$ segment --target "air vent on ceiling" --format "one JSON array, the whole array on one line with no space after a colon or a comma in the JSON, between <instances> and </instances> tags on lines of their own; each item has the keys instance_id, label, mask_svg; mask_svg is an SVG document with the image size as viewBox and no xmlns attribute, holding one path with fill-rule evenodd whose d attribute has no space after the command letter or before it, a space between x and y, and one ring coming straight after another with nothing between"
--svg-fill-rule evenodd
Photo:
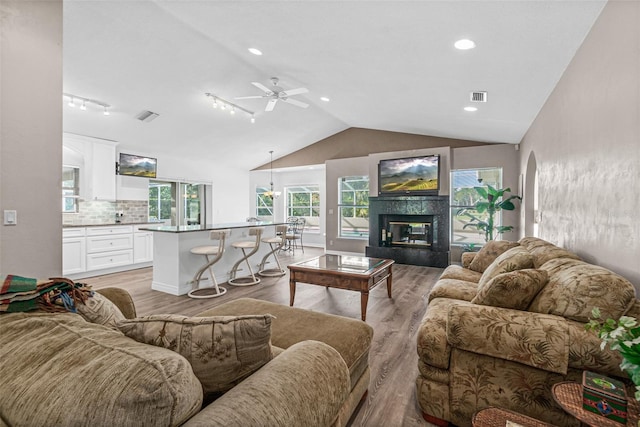
<instances>
[{"instance_id":1,"label":"air vent on ceiling","mask_svg":"<svg viewBox=\"0 0 640 427\"><path fill-rule=\"evenodd\" d=\"M471 92L470 99L473 102L487 102L487 92L485 91L473 91L475 92Z\"/></svg>"},{"instance_id":2,"label":"air vent on ceiling","mask_svg":"<svg viewBox=\"0 0 640 427\"><path fill-rule=\"evenodd\" d=\"M159 116L159 114L149 111L144 110L136 116L136 120L137 119L143 122L150 122L152 121Z\"/></svg>"}]
</instances>

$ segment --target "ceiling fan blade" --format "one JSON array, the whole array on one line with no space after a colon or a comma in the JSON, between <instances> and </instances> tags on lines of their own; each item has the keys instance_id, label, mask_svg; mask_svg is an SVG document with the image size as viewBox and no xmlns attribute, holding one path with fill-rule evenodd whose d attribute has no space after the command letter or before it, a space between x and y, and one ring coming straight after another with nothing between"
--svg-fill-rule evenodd
<instances>
[{"instance_id":1,"label":"ceiling fan blade","mask_svg":"<svg viewBox=\"0 0 640 427\"><path fill-rule=\"evenodd\" d=\"M300 87L302 88L293 89L284 91L287 97L288 96L300 94L309 92L307 88L304 88Z\"/></svg>"},{"instance_id":2,"label":"ceiling fan blade","mask_svg":"<svg viewBox=\"0 0 640 427\"><path fill-rule=\"evenodd\" d=\"M277 102L277 99L270 99L267 104L265 110L266 111L268 112L273 110Z\"/></svg>"},{"instance_id":3,"label":"ceiling fan blade","mask_svg":"<svg viewBox=\"0 0 640 427\"><path fill-rule=\"evenodd\" d=\"M283 101L302 108L306 108L310 105L294 99L288 98L284 99L281 100Z\"/></svg>"},{"instance_id":4,"label":"ceiling fan blade","mask_svg":"<svg viewBox=\"0 0 640 427\"><path fill-rule=\"evenodd\" d=\"M268 88L262 84L258 82L252 82L253 85L264 92L269 96L273 94L273 91L272 91Z\"/></svg>"},{"instance_id":5,"label":"ceiling fan blade","mask_svg":"<svg viewBox=\"0 0 640 427\"><path fill-rule=\"evenodd\" d=\"M251 96L235 97L234 99L238 100L243 99L255 99L267 97L267 95L254 95L256 96Z\"/></svg>"}]
</instances>

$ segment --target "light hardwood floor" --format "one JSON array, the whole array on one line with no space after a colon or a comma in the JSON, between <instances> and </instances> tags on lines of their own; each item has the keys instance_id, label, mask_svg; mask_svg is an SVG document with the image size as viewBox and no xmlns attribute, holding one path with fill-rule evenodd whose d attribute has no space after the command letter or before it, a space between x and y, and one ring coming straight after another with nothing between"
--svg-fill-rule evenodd
<instances>
[{"instance_id":1,"label":"light hardwood floor","mask_svg":"<svg viewBox=\"0 0 640 427\"><path fill-rule=\"evenodd\" d=\"M426 309L428 293L443 269L396 264L393 268L393 297L389 299L384 284L374 288L370 293L366 321L375 329L370 355L371 380L367 397L352 419L350 426L384 427L405 426L432 426L422 419L415 395L415 380L417 373L416 332ZM183 296L179 297L151 290L152 268L142 269L78 280L97 288L114 286L126 289L132 294L139 316L164 313L194 315L206 309L240 297L250 297L287 305L289 301L289 275L278 278L263 278L260 284L248 287L236 287L223 284L229 291L220 298L198 300ZM307 309L360 319L360 295L356 292L298 283L294 306ZM321 255L323 250L315 248L305 248L304 254L299 250L293 255L287 253L279 255L282 263L288 264Z\"/></svg>"}]
</instances>

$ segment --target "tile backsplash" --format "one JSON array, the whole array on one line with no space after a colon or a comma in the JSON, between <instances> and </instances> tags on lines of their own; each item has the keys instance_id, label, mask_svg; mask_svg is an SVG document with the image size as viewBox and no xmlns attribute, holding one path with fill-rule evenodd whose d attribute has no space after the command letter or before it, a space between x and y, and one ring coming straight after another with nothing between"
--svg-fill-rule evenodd
<instances>
[{"instance_id":1,"label":"tile backsplash","mask_svg":"<svg viewBox=\"0 0 640 427\"><path fill-rule=\"evenodd\" d=\"M122 212L121 223L138 223L148 221L148 202L137 200L119 200L115 202L103 201L79 201L78 204L79 213L63 213L63 225L83 225L112 224L116 222L116 212Z\"/></svg>"}]
</instances>

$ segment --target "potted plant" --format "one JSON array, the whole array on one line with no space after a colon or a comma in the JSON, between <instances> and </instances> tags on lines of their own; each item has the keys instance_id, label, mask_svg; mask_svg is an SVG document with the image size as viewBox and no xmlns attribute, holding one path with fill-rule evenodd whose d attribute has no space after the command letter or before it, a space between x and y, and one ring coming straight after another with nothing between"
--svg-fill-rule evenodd
<instances>
[{"instance_id":1,"label":"potted plant","mask_svg":"<svg viewBox=\"0 0 640 427\"><path fill-rule=\"evenodd\" d=\"M592 318L589 323L585 325L586 329L596 332L602 341L601 350L608 344L612 350L619 352L622 357L620 368L628 374L636 387L635 399L640 401L640 326L635 318L627 316L621 316L618 321L611 319L601 320L601 315L600 311L597 307L592 310Z\"/></svg>"},{"instance_id":2,"label":"potted plant","mask_svg":"<svg viewBox=\"0 0 640 427\"><path fill-rule=\"evenodd\" d=\"M470 227L475 227L479 232L483 232L486 243L498 235L508 231L510 231L515 227L508 225L495 225L495 220L496 214L502 210L506 210L511 211L515 209L514 200L521 200L521 197L514 195L506 196L505 194L511 192L510 188L500 189L496 189L490 185L484 187L473 187L480 197L473 209L468 208L462 209L456 213L459 216L465 216L469 218L469 222L464 225L463 229Z\"/></svg>"}]
</instances>

